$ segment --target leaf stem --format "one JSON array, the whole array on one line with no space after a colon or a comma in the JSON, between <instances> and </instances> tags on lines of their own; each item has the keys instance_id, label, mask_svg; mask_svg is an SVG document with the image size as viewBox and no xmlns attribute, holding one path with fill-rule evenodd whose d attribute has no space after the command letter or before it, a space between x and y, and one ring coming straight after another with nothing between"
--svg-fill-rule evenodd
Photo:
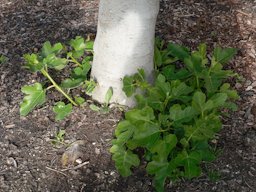
<instances>
[{"instance_id":1,"label":"leaf stem","mask_svg":"<svg viewBox=\"0 0 256 192\"><path fill-rule=\"evenodd\" d=\"M198 90L200 88L199 85L199 79L197 75L196 77L196 81Z\"/></svg>"},{"instance_id":2,"label":"leaf stem","mask_svg":"<svg viewBox=\"0 0 256 192\"><path fill-rule=\"evenodd\" d=\"M56 86L52 85L46 88L46 90L48 90Z\"/></svg>"},{"instance_id":3,"label":"leaf stem","mask_svg":"<svg viewBox=\"0 0 256 192\"><path fill-rule=\"evenodd\" d=\"M82 67L82 65L71 55L70 57L72 62L73 62L79 66Z\"/></svg>"},{"instance_id":4,"label":"leaf stem","mask_svg":"<svg viewBox=\"0 0 256 192\"><path fill-rule=\"evenodd\" d=\"M55 88L69 100L74 106L78 106L73 99L62 90L58 85L51 77L45 69L42 69L41 71L43 75L49 79Z\"/></svg>"}]
</instances>

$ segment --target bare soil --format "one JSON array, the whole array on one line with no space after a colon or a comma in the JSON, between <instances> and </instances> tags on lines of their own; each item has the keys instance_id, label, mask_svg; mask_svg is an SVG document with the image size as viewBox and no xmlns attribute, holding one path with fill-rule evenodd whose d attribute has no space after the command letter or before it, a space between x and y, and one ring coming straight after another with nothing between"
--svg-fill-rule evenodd
<instances>
[{"instance_id":1,"label":"bare soil","mask_svg":"<svg viewBox=\"0 0 256 192\"><path fill-rule=\"evenodd\" d=\"M113 108L109 114L100 114L89 109L87 104L80 109L76 108L68 118L61 122L55 122L51 108L52 104L60 97L54 92L49 94L50 98L44 107L36 109L26 117L19 117L19 104L22 98L20 87L28 83L32 83L43 78L36 74L32 74L22 68L23 63L22 54L39 50L42 43L48 40L52 42L66 42L77 35L84 36L89 33L96 34L98 0L0 0L0 55L6 55L10 60L0 66L0 192L38 192L94 192L102 191L127 192L148 192L153 191L151 178L145 172L142 167L135 170L133 176L123 179L116 171L109 152L110 143L116 125L123 115L119 108ZM216 45L239 48L239 52L235 58L227 67L237 72L242 77L240 82L231 82L239 92L241 99L237 102L240 109L229 117L223 117L223 128L217 137L216 144L220 153L218 159L210 164L204 165L204 172L201 177L191 181L183 180L177 183L167 182L166 191L189 192L256 192L256 87L256 0L162 0L157 26L156 34L166 40L182 44L194 48L201 42L207 42L210 51ZM65 150L65 146L56 147L50 143L59 129L66 129L65 143L71 143L78 140L84 140L85 144L81 148L82 152L81 161L86 162L84 166L67 169L62 169L61 158Z\"/></svg>"}]
</instances>

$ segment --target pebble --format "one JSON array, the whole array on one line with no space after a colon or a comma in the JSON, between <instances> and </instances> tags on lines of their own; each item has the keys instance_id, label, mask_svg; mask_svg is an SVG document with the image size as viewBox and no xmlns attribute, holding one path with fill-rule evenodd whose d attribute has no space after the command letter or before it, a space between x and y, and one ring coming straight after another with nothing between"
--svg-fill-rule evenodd
<instances>
[{"instance_id":1,"label":"pebble","mask_svg":"<svg viewBox=\"0 0 256 192\"><path fill-rule=\"evenodd\" d=\"M7 159L7 163L8 165L12 165L17 168L18 166L17 162L16 161L13 157L11 157Z\"/></svg>"},{"instance_id":2,"label":"pebble","mask_svg":"<svg viewBox=\"0 0 256 192\"><path fill-rule=\"evenodd\" d=\"M252 86L248 86L246 89L246 91L249 91L253 89L253 87Z\"/></svg>"},{"instance_id":3,"label":"pebble","mask_svg":"<svg viewBox=\"0 0 256 192\"><path fill-rule=\"evenodd\" d=\"M242 84L238 83L236 83L235 86L236 89L238 89L242 88Z\"/></svg>"},{"instance_id":4,"label":"pebble","mask_svg":"<svg viewBox=\"0 0 256 192\"><path fill-rule=\"evenodd\" d=\"M116 173L113 171L111 171L110 174L112 176Z\"/></svg>"},{"instance_id":5,"label":"pebble","mask_svg":"<svg viewBox=\"0 0 256 192\"><path fill-rule=\"evenodd\" d=\"M242 184L242 179L238 179L236 180L238 184Z\"/></svg>"},{"instance_id":6,"label":"pebble","mask_svg":"<svg viewBox=\"0 0 256 192\"><path fill-rule=\"evenodd\" d=\"M98 178L100 178L100 174L98 173L94 173L94 175Z\"/></svg>"},{"instance_id":7,"label":"pebble","mask_svg":"<svg viewBox=\"0 0 256 192\"><path fill-rule=\"evenodd\" d=\"M108 171L104 171L104 174L109 175L109 172Z\"/></svg>"},{"instance_id":8,"label":"pebble","mask_svg":"<svg viewBox=\"0 0 256 192\"><path fill-rule=\"evenodd\" d=\"M6 125L5 128L10 129L15 127L15 124L9 124L11 125Z\"/></svg>"},{"instance_id":9,"label":"pebble","mask_svg":"<svg viewBox=\"0 0 256 192\"><path fill-rule=\"evenodd\" d=\"M95 147L95 152L98 156L100 153L100 149L96 148Z\"/></svg>"},{"instance_id":10,"label":"pebble","mask_svg":"<svg viewBox=\"0 0 256 192\"><path fill-rule=\"evenodd\" d=\"M47 175L44 173L42 173L41 176L43 179L47 178Z\"/></svg>"},{"instance_id":11,"label":"pebble","mask_svg":"<svg viewBox=\"0 0 256 192\"><path fill-rule=\"evenodd\" d=\"M245 85L247 87L251 85L253 83L249 80L246 80Z\"/></svg>"},{"instance_id":12,"label":"pebble","mask_svg":"<svg viewBox=\"0 0 256 192\"><path fill-rule=\"evenodd\" d=\"M228 169L224 169L220 171L223 173L225 173L229 174L230 172L230 170Z\"/></svg>"},{"instance_id":13,"label":"pebble","mask_svg":"<svg viewBox=\"0 0 256 192\"><path fill-rule=\"evenodd\" d=\"M92 172L90 169L86 169L86 173L89 174Z\"/></svg>"},{"instance_id":14,"label":"pebble","mask_svg":"<svg viewBox=\"0 0 256 192\"><path fill-rule=\"evenodd\" d=\"M251 85L253 88L256 87L256 81L254 81Z\"/></svg>"}]
</instances>

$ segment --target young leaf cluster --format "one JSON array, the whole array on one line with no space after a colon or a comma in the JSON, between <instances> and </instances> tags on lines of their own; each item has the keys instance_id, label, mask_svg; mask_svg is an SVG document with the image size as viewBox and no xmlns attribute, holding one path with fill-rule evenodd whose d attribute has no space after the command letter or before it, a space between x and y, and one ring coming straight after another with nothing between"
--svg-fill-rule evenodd
<instances>
[{"instance_id":1,"label":"young leaf cluster","mask_svg":"<svg viewBox=\"0 0 256 192\"><path fill-rule=\"evenodd\" d=\"M236 91L231 89L229 84L224 82L228 78L237 75L229 70L224 70L223 67L236 53L236 49L215 47L210 59L208 58L205 44L201 44L196 51L190 52L188 48L171 43L165 49L163 41L157 40L155 50L155 59L156 74L155 83L151 85L145 81L145 74L141 68L135 75L123 77L123 90L127 96L135 95L137 103L136 107L126 112L124 120L119 123L115 131L116 139L113 140L113 145L110 150L117 169L122 176L128 176L132 173L131 169L140 165L140 159L136 149L143 149L143 157L147 162L146 169L147 173L154 176L154 186L158 192L164 191L165 180L169 179L174 181L182 177L190 179L201 175L201 162L211 161L215 159L215 154L209 143L214 138L216 133L220 130L222 125L220 117L222 109L226 108L235 110L236 106L233 101L239 98ZM142 90L136 93L136 89Z\"/></svg>"},{"instance_id":2,"label":"young leaf cluster","mask_svg":"<svg viewBox=\"0 0 256 192\"><path fill-rule=\"evenodd\" d=\"M111 86L107 91L105 95L105 100L103 104L102 103L101 107L96 106L95 104L91 104L89 107L94 111L96 111L104 114L109 113L110 109L109 107L109 103L113 95L113 89Z\"/></svg>"},{"instance_id":3,"label":"young leaf cluster","mask_svg":"<svg viewBox=\"0 0 256 192\"><path fill-rule=\"evenodd\" d=\"M30 112L37 106L44 104L46 101L46 93L49 89L54 88L64 96L69 103L65 104L65 103L61 101L56 103L52 110L56 113L55 120L61 120L71 113L73 104L75 106L81 105L84 101L84 99L79 97L74 99L68 94L69 90L83 85L86 89L86 93L90 94L96 85L96 83L92 81L88 80L88 75L91 68L93 42L89 40L85 41L83 37L77 36L76 38L71 40L68 46L66 46L60 43L57 43L53 45L48 41L44 43L42 49L38 53L26 54L24 56L25 63L25 67L29 70L34 73L40 73L45 76L49 83L41 83L37 82L32 85L27 85L22 87L21 90L25 95L22 102L20 106L20 115L25 116ZM68 65L72 70L70 77L64 80L59 84L57 84L50 74L51 70L60 71L67 67ZM47 84L50 84L50 86L46 87Z\"/></svg>"},{"instance_id":4,"label":"young leaf cluster","mask_svg":"<svg viewBox=\"0 0 256 192\"><path fill-rule=\"evenodd\" d=\"M1 64L5 63L8 59L6 56L2 55L0 55L0 64Z\"/></svg>"}]
</instances>

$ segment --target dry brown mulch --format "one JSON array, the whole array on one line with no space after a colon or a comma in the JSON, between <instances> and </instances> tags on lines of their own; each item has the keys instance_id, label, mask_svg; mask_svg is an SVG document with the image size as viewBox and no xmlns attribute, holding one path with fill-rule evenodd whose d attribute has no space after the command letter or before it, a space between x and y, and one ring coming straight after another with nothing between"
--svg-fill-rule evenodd
<instances>
[{"instance_id":1,"label":"dry brown mulch","mask_svg":"<svg viewBox=\"0 0 256 192\"><path fill-rule=\"evenodd\" d=\"M102 115L91 111L87 105L81 109L76 109L64 122L55 122L52 116L51 108L54 98L44 107L36 110L24 118L19 116L19 104L22 97L19 87L42 78L30 73L22 68L22 54L38 50L44 41L59 42L65 42L77 35L85 36L87 34L96 32L98 0L1 0L0 7L0 54L7 56L9 60L7 63L0 65L0 191L25 191L79 192L103 191L144 192L153 191L151 180L142 169L135 170L134 176L126 178L120 177L115 169L108 150L115 126L123 114L117 109L113 109L108 115ZM227 67L233 69L243 77L241 81L233 84L239 91L241 98L238 102L239 110L228 118L223 118L224 125L217 142L220 152L219 159L207 166L203 175L199 178L189 181L182 181L178 183L168 183L166 191L195 192L195 191L252 192L256 191L256 128L255 124L256 118L256 15L256 0L162 0L156 33L166 40L176 42L194 48L201 42L207 42L210 51L216 45L239 48L239 52L235 59ZM78 169L62 171L60 160L65 147L55 148L50 141L59 129L65 129L67 133L65 140L70 143L80 139L85 140L86 144L83 149L84 154L82 160L90 163ZM216 175L220 175L214 181Z\"/></svg>"}]
</instances>

